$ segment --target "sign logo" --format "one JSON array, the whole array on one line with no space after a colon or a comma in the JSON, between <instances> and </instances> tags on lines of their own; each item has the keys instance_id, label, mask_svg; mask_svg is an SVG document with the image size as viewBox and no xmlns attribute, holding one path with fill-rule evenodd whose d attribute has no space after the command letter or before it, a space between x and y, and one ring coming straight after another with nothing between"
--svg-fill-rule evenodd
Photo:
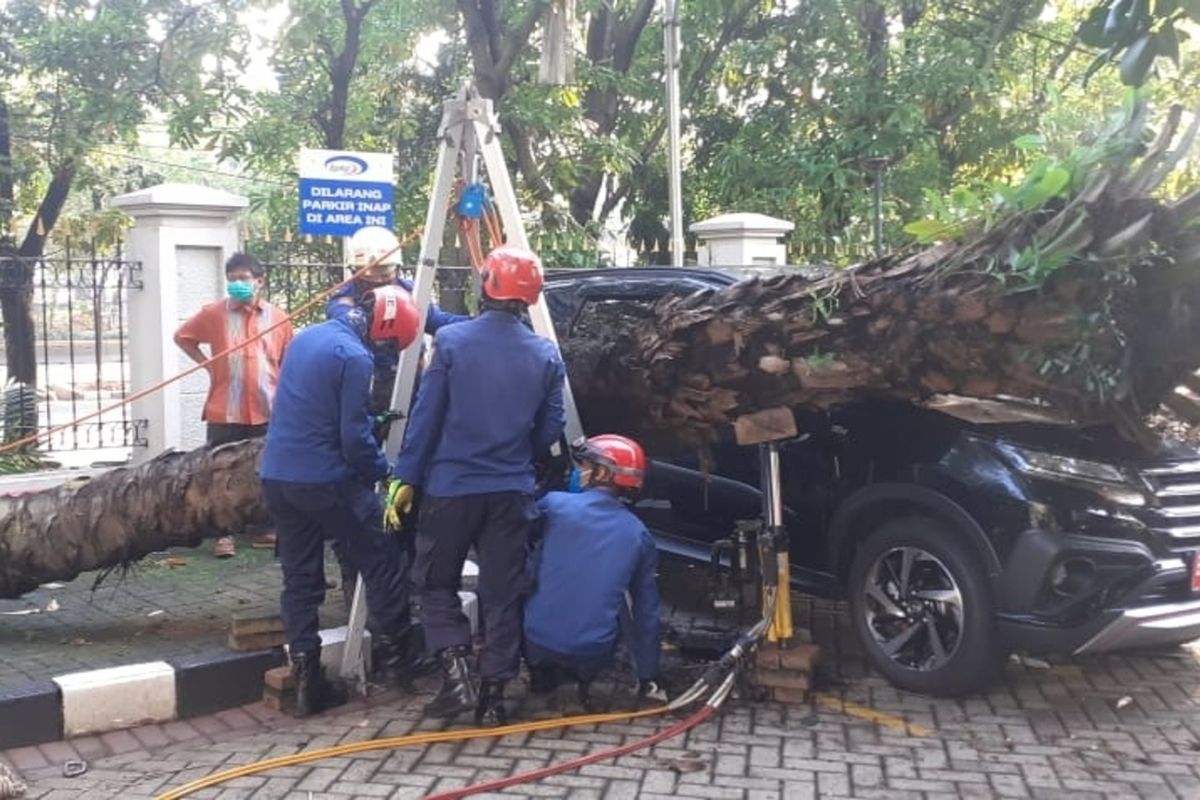
<instances>
[{"instance_id":1,"label":"sign logo","mask_svg":"<svg viewBox=\"0 0 1200 800\"><path fill-rule=\"evenodd\" d=\"M338 155L326 159L324 163L325 168L330 172L338 175L347 176L351 176L363 174L367 170L368 166L364 160L354 156L344 155Z\"/></svg>"}]
</instances>

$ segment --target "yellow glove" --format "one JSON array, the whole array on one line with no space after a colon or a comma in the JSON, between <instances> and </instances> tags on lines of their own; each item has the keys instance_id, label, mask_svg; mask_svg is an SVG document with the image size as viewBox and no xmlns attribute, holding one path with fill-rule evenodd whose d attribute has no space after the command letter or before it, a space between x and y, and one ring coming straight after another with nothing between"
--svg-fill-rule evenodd
<instances>
[{"instance_id":1,"label":"yellow glove","mask_svg":"<svg viewBox=\"0 0 1200 800\"><path fill-rule=\"evenodd\" d=\"M388 484L384 512L384 526L386 531L393 532L399 531L405 518L412 511L414 491L412 486L396 478L390 478Z\"/></svg>"}]
</instances>

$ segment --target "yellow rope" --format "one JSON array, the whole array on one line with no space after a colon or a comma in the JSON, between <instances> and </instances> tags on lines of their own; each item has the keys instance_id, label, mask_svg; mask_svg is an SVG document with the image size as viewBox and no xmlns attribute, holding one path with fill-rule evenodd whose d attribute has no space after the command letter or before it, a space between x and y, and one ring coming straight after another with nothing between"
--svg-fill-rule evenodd
<instances>
[{"instance_id":1,"label":"yellow rope","mask_svg":"<svg viewBox=\"0 0 1200 800\"><path fill-rule=\"evenodd\" d=\"M669 709L665 705L638 711L595 714L519 723L493 728L477 728L416 734L350 743L269 759L240 766L199 779L159 795L157 800L178 800L198 791L238 778L286 766L290 766L365 751L502 736L559 728L623 721L663 714Z\"/></svg>"}]
</instances>

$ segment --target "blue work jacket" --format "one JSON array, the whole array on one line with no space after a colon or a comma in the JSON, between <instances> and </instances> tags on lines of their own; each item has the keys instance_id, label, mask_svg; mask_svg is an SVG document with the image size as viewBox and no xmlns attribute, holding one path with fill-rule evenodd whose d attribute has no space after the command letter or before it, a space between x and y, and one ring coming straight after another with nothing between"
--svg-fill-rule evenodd
<instances>
[{"instance_id":1,"label":"blue work jacket","mask_svg":"<svg viewBox=\"0 0 1200 800\"><path fill-rule=\"evenodd\" d=\"M544 525L543 537L532 560L536 566L536 590L526 602L524 628L527 639L539 647L569 656L591 660L612 657L618 638L621 608L628 590L632 600L632 642L640 680L650 680L658 677L660 648L659 595L656 582L657 554L655 542L643 523L614 495L598 488L579 493L551 492L538 502Z\"/></svg>"},{"instance_id":2,"label":"blue work jacket","mask_svg":"<svg viewBox=\"0 0 1200 800\"><path fill-rule=\"evenodd\" d=\"M489 310L474 319L440 329L436 335L431 360L422 377L403 445L393 471L397 478L422 487L430 495L444 497L510 491L533 493L535 480L533 460L560 438L565 424L563 393L565 368L554 343L530 331L516 316L505 311Z\"/></svg>"},{"instance_id":3,"label":"blue work jacket","mask_svg":"<svg viewBox=\"0 0 1200 800\"><path fill-rule=\"evenodd\" d=\"M291 343L282 366L260 468L261 478L304 483L338 482L353 478L371 484L387 476L387 460L372 434L372 421L368 408L373 359L364 341L365 317L359 311L302 330Z\"/></svg>"},{"instance_id":4,"label":"blue work jacket","mask_svg":"<svg viewBox=\"0 0 1200 800\"><path fill-rule=\"evenodd\" d=\"M399 349L393 341L382 344L375 344L371 346L374 362L374 372L376 384L389 386L394 382L399 360ZM357 305L362 296L369 288L357 280L351 280L332 294L327 302L326 315L327 319L338 318ZM431 335L435 334L441 327L470 319L470 317L445 311L432 302L428 309L425 325L425 332ZM397 277L394 283L409 292L413 291L413 283L404 277Z\"/></svg>"}]
</instances>

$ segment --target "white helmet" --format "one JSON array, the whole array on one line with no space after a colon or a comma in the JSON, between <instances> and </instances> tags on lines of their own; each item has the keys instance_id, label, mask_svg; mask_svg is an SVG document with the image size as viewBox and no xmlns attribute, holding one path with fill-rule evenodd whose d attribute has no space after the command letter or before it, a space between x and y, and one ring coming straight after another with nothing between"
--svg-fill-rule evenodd
<instances>
[{"instance_id":1,"label":"white helmet","mask_svg":"<svg viewBox=\"0 0 1200 800\"><path fill-rule=\"evenodd\" d=\"M389 230L379 226L368 226L359 229L350 237L350 265L358 270L382 258L377 266L403 267L398 238Z\"/></svg>"}]
</instances>

